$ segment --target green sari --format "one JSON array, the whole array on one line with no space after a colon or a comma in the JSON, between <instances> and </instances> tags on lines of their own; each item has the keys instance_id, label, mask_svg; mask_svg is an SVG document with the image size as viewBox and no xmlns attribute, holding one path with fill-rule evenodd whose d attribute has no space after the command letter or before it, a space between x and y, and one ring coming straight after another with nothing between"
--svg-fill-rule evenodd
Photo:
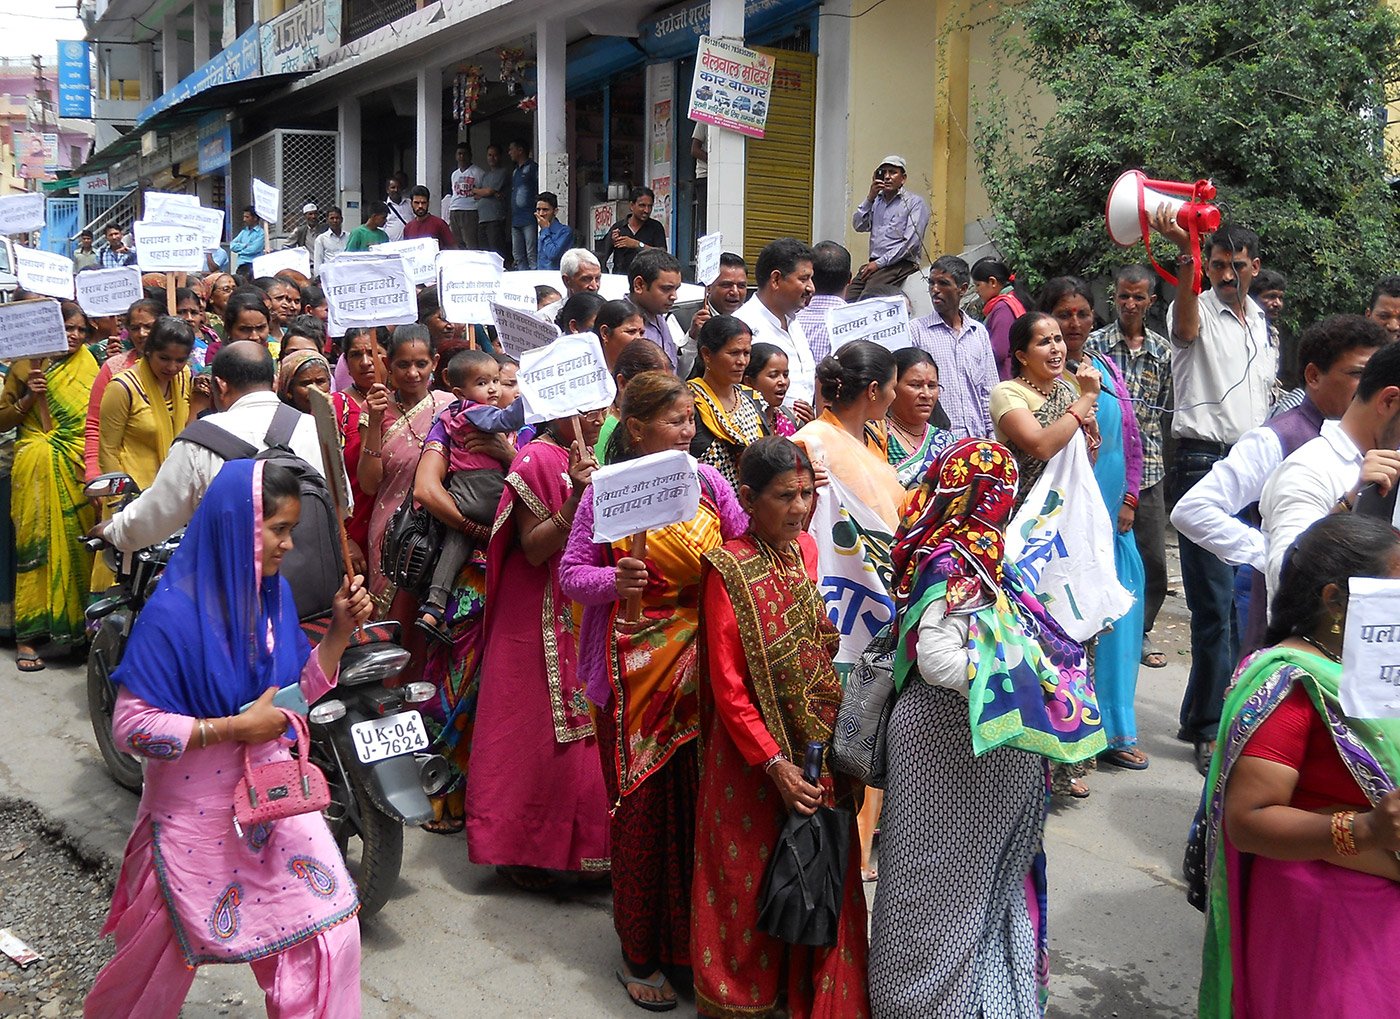
<instances>
[{"instance_id":1,"label":"green sari","mask_svg":"<svg viewBox=\"0 0 1400 1019\"><path fill-rule=\"evenodd\" d=\"M16 545L15 631L18 640L26 644L46 636L53 643L70 647L86 641L84 609L93 557L80 540L95 523L95 512L84 495L84 431L89 399L98 371L97 361L84 346L74 353L47 363L47 403L53 427L45 432L36 404L19 423L12 470L13 497L11 503ZM10 373L24 380L31 369L26 359L13 364Z\"/></svg>"}]
</instances>

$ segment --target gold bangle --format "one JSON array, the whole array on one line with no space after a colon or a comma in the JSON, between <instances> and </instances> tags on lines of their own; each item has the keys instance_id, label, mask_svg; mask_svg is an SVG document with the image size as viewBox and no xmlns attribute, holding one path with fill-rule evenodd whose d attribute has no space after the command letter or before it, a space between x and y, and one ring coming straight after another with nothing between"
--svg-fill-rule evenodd
<instances>
[{"instance_id":1,"label":"gold bangle","mask_svg":"<svg viewBox=\"0 0 1400 1019\"><path fill-rule=\"evenodd\" d=\"M572 522L563 517L562 512L555 512L550 519L553 524L561 531L567 533L571 530Z\"/></svg>"},{"instance_id":2,"label":"gold bangle","mask_svg":"<svg viewBox=\"0 0 1400 1019\"><path fill-rule=\"evenodd\" d=\"M1332 814L1330 828L1333 847L1338 856L1347 857L1354 857L1360 854L1355 842L1354 831L1355 811L1337 811Z\"/></svg>"}]
</instances>

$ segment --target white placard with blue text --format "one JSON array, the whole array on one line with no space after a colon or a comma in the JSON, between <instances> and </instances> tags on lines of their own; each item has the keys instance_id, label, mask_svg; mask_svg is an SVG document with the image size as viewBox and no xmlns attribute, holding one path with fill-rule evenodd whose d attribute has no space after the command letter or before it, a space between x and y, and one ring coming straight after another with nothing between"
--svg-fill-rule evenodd
<instances>
[{"instance_id":1,"label":"white placard with blue text","mask_svg":"<svg viewBox=\"0 0 1400 1019\"><path fill-rule=\"evenodd\" d=\"M592 476L591 485L594 512L593 539L596 543L612 543L634 534L692 520L698 510L701 491L696 460L683 450L670 450L599 468Z\"/></svg>"},{"instance_id":2,"label":"white placard with blue text","mask_svg":"<svg viewBox=\"0 0 1400 1019\"><path fill-rule=\"evenodd\" d=\"M1347 586L1348 590L1340 694L1341 706L1348 716L1360 719L1400 718L1400 580L1376 578L1351 577Z\"/></svg>"},{"instance_id":3,"label":"white placard with blue text","mask_svg":"<svg viewBox=\"0 0 1400 1019\"><path fill-rule=\"evenodd\" d=\"M564 335L547 346L521 353L517 379L521 394L528 399L532 413L545 421L563 418L578 413L611 406L616 396L616 385L605 361L599 338L593 333Z\"/></svg>"},{"instance_id":4,"label":"white placard with blue text","mask_svg":"<svg viewBox=\"0 0 1400 1019\"><path fill-rule=\"evenodd\" d=\"M8 235L25 233L42 228L46 225L45 198L42 192L27 192L22 194L0 196L0 234Z\"/></svg>"},{"instance_id":5,"label":"white placard with blue text","mask_svg":"<svg viewBox=\"0 0 1400 1019\"><path fill-rule=\"evenodd\" d=\"M0 360L11 361L20 358L67 354L67 342L63 316L58 300L46 299L26 300L0 305Z\"/></svg>"},{"instance_id":6,"label":"white placard with blue text","mask_svg":"<svg viewBox=\"0 0 1400 1019\"><path fill-rule=\"evenodd\" d=\"M417 318L416 293L403 257L398 256L383 256L373 259L338 259L327 264L321 269L321 285L327 300L327 331L330 336L342 336L351 328L369 328L414 323Z\"/></svg>"},{"instance_id":7,"label":"white placard with blue text","mask_svg":"<svg viewBox=\"0 0 1400 1019\"><path fill-rule=\"evenodd\" d=\"M141 281L141 272L137 267L130 266L107 269L92 269L76 273L74 279L77 302L86 314L95 317L123 315L129 310L130 305L144 296Z\"/></svg>"},{"instance_id":8,"label":"white placard with blue text","mask_svg":"<svg viewBox=\"0 0 1400 1019\"><path fill-rule=\"evenodd\" d=\"M838 352L846 344L860 340L869 340L892 351L911 346L907 303L905 298L892 296L864 299L853 303L827 309L826 322L832 353Z\"/></svg>"},{"instance_id":9,"label":"white placard with blue text","mask_svg":"<svg viewBox=\"0 0 1400 1019\"><path fill-rule=\"evenodd\" d=\"M137 221L133 225L137 263L143 270L153 272L198 272L204 269L204 244L200 231L193 228Z\"/></svg>"},{"instance_id":10,"label":"white placard with blue text","mask_svg":"<svg viewBox=\"0 0 1400 1019\"><path fill-rule=\"evenodd\" d=\"M33 293L65 299L72 299L74 295L74 273L72 260L63 254L17 246L14 249L15 271L20 287Z\"/></svg>"},{"instance_id":11,"label":"white placard with blue text","mask_svg":"<svg viewBox=\"0 0 1400 1019\"><path fill-rule=\"evenodd\" d=\"M255 214L259 219L267 222L275 228L279 227L281 218L281 192L279 188L255 177L252 182L253 202Z\"/></svg>"}]
</instances>

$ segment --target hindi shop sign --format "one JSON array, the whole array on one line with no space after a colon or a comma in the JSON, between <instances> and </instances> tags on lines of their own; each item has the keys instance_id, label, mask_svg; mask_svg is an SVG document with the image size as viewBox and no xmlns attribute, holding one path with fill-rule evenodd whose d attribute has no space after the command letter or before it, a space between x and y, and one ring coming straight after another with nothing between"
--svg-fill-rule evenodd
<instances>
[{"instance_id":1,"label":"hindi shop sign","mask_svg":"<svg viewBox=\"0 0 1400 1019\"><path fill-rule=\"evenodd\" d=\"M261 56L263 73L267 75L311 70L341 43L342 0L303 0L261 26Z\"/></svg>"},{"instance_id":2,"label":"hindi shop sign","mask_svg":"<svg viewBox=\"0 0 1400 1019\"><path fill-rule=\"evenodd\" d=\"M321 268L321 285L327 300L328 312L327 331L330 336L343 336L348 329L398 325L416 322L417 304L414 286L403 257L390 255L372 259L336 259Z\"/></svg>"},{"instance_id":3,"label":"hindi shop sign","mask_svg":"<svg viewBox=\"0 0 1400 1019\"><path fill-rule=\"evenodd\" d=\"M560 337L560 329L551 321L543 320L536 314L497 302L493 304L492 309L499 340L505 353L518 359L527 351L546 347Z\"/></svg>"},{"instance_id":4,"label":"hindi shop sign","mask_svg":"<svg viewBox=\"0 0 1400 1019\"><path fill-rule=\"evenodd\" d=\"M615 382L607 367L598 337L592 333L564 335L544 348L524 352L521 356L517 377L521 394L527 399L531 412L546 421L567 417L576 413L611 406L616 396Z\"/></svg>"},{"instance_id":5,"label":"hindi shop sign","mask_svg":"<svg viewBox=\"0 0 1400 1019\"><path fill-rule=\"evenodd\" d=\"M439 250L438 240L431 237L426 237L374 244L370 246L371 251L389 255L401 255L408 267L411 279L415 285L431 285L435 280L436 265L435 260Z\"/></svg>"},{"instance_id":6,"label":"hindi shop sign","mask_svg":"<svg viewBox=\"0 0 1400 1019\"><path fill-rule=\"evenodd\" d=\"M51 297L72 299L74 295L74 277L72 260L66 256L52 252L16 246L14 250L15 274L20 286L27 291Z\"/></svg>"},{"instance_id":7,"label":"hindi shop sign","mask_svg":"<svg viewBox=\"0 0 1400 1019\"><path fill-rule=\"evenodd\" d=\"M439 294L443 317L450 323L464 324L493 323L492 303L498 296L502 284L503 262L500 256L493 251L439 251L435 261Z\"/></svg>"},{"instance_id":8,"label":"hindi shop sign","mask_svg":"<svg viewBox=\"0 0 1400 1019\"><path fill-rule=\"evenodd\" d=\"M890 297L863 299L855 303L827 309L826 322L833 354L849 343L861 340L871 341L892 351L911 346L907 303L904 297Z\"/></svg>"},{"instance_id":9,"label":"hindi shop sign","mask_svg":"<svg viewBox=\"0 0 1400 1019\"><path fill-rule=\"evenodd\" d=\"M774 58L746 48L729 39L701 36L699 43L688 112L689 119L727 129L755 138L764 138L774 70Z\"/></svg>"},{"instance_id":10,"label":"hindi shop sign","mask_svg":"<svg viewBox=\"0 0 1400 1019\"><path fill-rule=\"evenodd\" d=\"M93 269L77 273L74 278L77 302L87 315L97 317L124 315L132 303L144 297L140 270L133 266L101 270Z\"/></svg>"},{"instance_id":11,"label":"hindi shop sign","mask_svg":"<svg viewBox=\"0 0 1400 1019\"><path fill-rule=\"evenodd\" d=\"M0 234L7 235L25 233L42 228L46 225L45 198L41 192L28 192L20 194L10 195L0 197Z\"/></svg>"},{"instance_id":12,"label":"hindi shop sign","mask_svg":"<svg viewBox=\"0 0 1400 1019\"><path fill-rule=\"evenodd\" d=\"M593 540L597 543L611 543L641 532L657 529L693 519L699 507L701 489L696 460L683 450L669 450L598 469L592 476L591 487L594 513Z\"/></svg>"},{"instance_id":13,"label":"hindi shop sign","mask_svg":"<svg viewBox=\"0 0 1400 1019\"><path fill-rule=\"evenodd\" d=\"M1341 706L1348 716L1361 719L1400 718L1400 580L1354 577L1350 579L1343 648L1342 677L1340 693Z\"/></svg>"},{"instance_id":14,"label":"hindi shop sign","mask_svg":"<svg viewBox=\"0 0 1400 1019\"><path fill-rule=\"evenodd\" d=\"M0 358L7 361L23 358L66 354L68 348L62 311L58 301L47 299L21 301L0 306Z\"/></svg>"},{"instance_id":15,"label":"hindi shop sign","mask_svg":"<svg viewBox=\"0 0 1400 1019\"><path fill-rule=\"evenodd\" d=\"M137 221L133 225L137 263L143 270L157 272L198 272L204 269L204 246L201 232L194 228Z\"/></svg>"}]
</instances>

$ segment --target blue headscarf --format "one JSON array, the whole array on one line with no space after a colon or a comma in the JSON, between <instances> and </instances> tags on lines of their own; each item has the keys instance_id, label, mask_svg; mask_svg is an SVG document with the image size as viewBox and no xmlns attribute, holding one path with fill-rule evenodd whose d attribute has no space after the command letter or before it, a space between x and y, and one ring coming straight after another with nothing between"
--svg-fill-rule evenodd
<instances>
[{"instance_id":1,"label":"blue headscarf","mask_svg":"<svg viewBox=\"0 0 1400 1019\"><path fill-rule=\"evenodd\" d=\"M310 654L310 644L301 630L290 588L283 576L261 576L262 462L250 460L226 462L208 489L153 594L139 616L113 681L157 709L195 717L218 717L236 714L243 705L258 698L267 688L296 683Z\"/></svg>"}]
</instances>

